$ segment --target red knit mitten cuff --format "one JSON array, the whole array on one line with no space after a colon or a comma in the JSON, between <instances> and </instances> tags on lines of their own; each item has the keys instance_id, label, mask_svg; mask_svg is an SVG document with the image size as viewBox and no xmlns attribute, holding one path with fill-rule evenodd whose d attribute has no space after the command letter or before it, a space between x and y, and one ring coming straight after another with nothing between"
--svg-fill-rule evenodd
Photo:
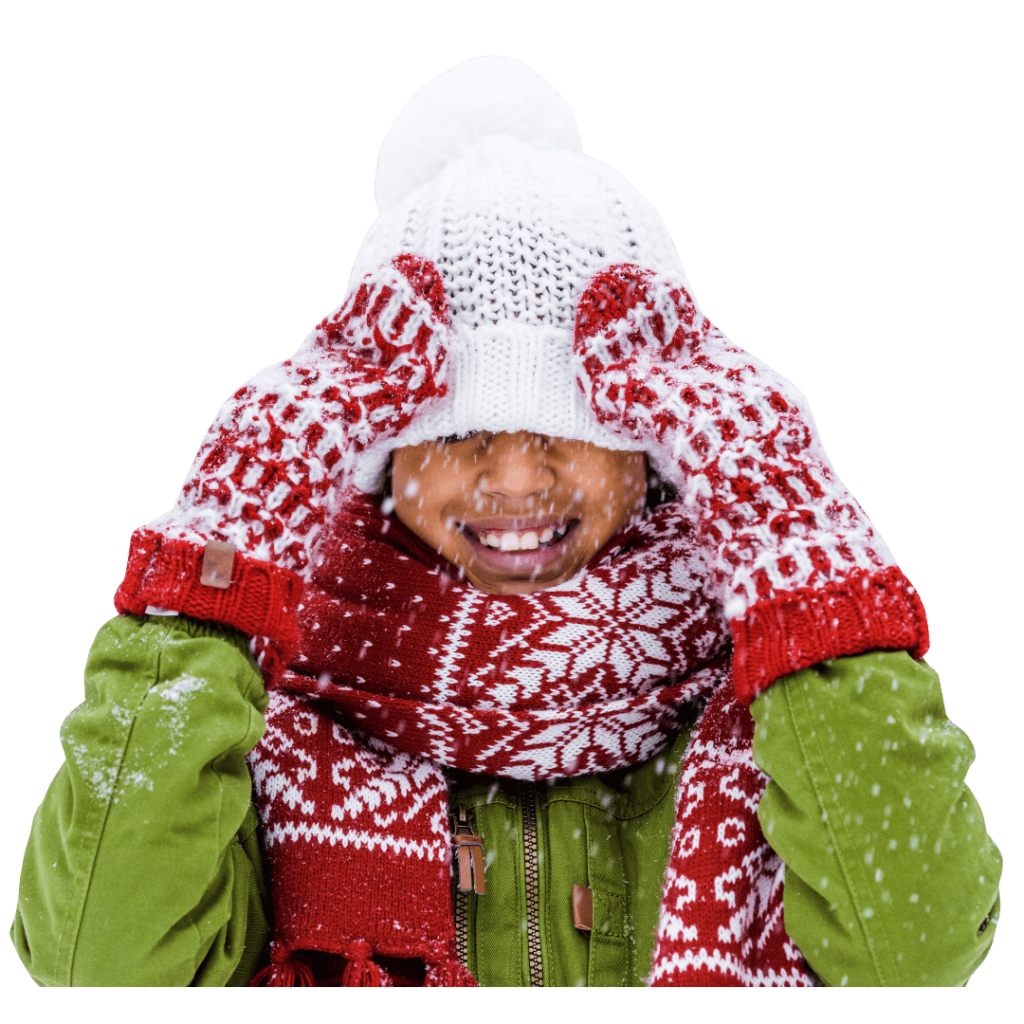
<instances>
[{"instance_id":1,"label":"red knit mitten cuff","mask_svg":"<svg viewBox=\"0 0 1024 1024\"><path fill-rule=\"evenodd\" d=\"M115 595L115 605L120 613L143 615L151 607L174 611L198 619L212 621L236 628L249 637L266 637L285 664L299 648L297 610L302 590L302 579L289 570L236 553L231 561L230 580L227 586L212 586L202 582L205 547L188 541L168 539L153 530L142 528L133 533L125 577Z\"/></svg>"},{"instance_id":2,"label":"red knit mitten cuff","mask_svg":"<svg viewBox=\"0 0 1024 1024\"><path fill-rule=\"evenodd\" d=\"M863 573L841 582L827 583L819 589L804 589L755 604L744 617L730 621L733 640L733 680L737 698L747 705L774 680L827 659L879 650L906 650L917 659L928 650L928 626L921 597L898 567L892 566L873 574Z\"/></svg>"},{"instance_id":3,"label":"red knit mitten cuff","mask_svg":"<svg viewBox=\"0 0 1024 1024\"><path fill-rule=\"evenodd\" d=\"M133 534L126 575L114 599L119 611L143 614L151 606L233 626L247 635L270 660L261 660L261 668L286 664L299 647L298 607L304 573L308 570L335 491L343 489L355 457L369 446L397 435L426 404L445 395L446 341L449 319L441 275L429 260L403 253L364 278L340 307L318 325L293 357L260 373L231 396L208 431L173 510ZM211 584L203 579L203 562L213 541L231 552L227 578Z\"/></svg>"},{"instance_id":4,"label":"red knit mitten cuff","mask_svg":"<svg viewBox=\"0 0 1024 1024\"><path fill-rule=\"evenodd\" d=\"M578 301L574 345L578 382L598 420L642 445L656 467L678 490L681 509L695 524L734 638L736 694L745 703L778 677L825 659L877 649L907 649L919 658L927 648L927 626L920 598L895 564L866 515L835 474L822 447L803 397L786 381L728 339L703 316L682 283L633 265L620 263L596 274Z\"/></svg>"}]
</instances>

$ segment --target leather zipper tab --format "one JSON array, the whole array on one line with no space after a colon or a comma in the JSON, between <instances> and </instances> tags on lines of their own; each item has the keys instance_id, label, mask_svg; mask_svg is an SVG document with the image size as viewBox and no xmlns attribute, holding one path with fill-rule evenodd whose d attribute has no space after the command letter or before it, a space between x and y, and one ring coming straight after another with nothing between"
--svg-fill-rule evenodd
<instances>
[{"instance_id":1,"label":"leather zipper tab","mask_svg":"<svg viewBox=\"0 0 1024 1024\"><path fill-rule=\"evenodd\" d=\"M593 896L591 888L574 885L572 891L573 924L578 930L590 932L593 927Z\"/></svg>"},{"instance_id":2,"label":"leather zipper tab","mask_svg":"<svg viewBox=\"0 0 1024 1024\"><path fill-rule=\"evenodd\" d=\"M456 815L455 827L452 840L453 858L457 868L458 879L457 884L459 892L473 891L478 895L485 895L484 859L482 838L473 834L470 827L465 807L459 806Z\"/></svg>"}]
</instances>

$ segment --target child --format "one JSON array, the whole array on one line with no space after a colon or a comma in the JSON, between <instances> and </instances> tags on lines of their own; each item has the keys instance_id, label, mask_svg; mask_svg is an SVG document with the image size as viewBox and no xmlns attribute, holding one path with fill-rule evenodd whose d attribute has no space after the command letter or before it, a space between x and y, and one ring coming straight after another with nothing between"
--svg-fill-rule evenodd
<instances>
[{"instance_id":1,"label":"child","mask_svg":"<svg viewBox=\"0 0 1024 1024\"><path fill-rule=\"evenodd\" d=\"M34 979L49 984L807 985L964 983L989 950L995 928L1000 860L964 778L973 755L968 739L945 718L937 678L922 660L928 633L920 599L829 465L800 394L718 332L696 307L673 246L655 212L612 170L581 155L572 115L556 92L516 62L489 57L460 66L421 90L402 113L382 147L376 190L382 213L359 252L349 296L290 359L259 374L228 400L204 441L175 509L134 534L116 618L100 632L86 667L86 700L64 724L66 759L32 827L13 939Z\"/></svg>"}]
</instances>

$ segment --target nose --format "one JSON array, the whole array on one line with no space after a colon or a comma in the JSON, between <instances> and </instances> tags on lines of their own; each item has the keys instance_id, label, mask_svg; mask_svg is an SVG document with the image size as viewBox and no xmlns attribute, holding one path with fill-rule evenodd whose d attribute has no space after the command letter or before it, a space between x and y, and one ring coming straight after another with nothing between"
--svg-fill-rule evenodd
<instances>
[{"instance_id":1,"label":"nose","mask_svg":"<svg viewBox=\"0 0 1024 1024\"><path fill-rule=\"evenodd\" d=\"M477 480L478 491L490 496L521 499L541 494L553 487L557 479L555 471L549 460L543 437L523 431L514 434L506 433L496 434L483 453L484 462Z\"/></svg>"}]
</instances>

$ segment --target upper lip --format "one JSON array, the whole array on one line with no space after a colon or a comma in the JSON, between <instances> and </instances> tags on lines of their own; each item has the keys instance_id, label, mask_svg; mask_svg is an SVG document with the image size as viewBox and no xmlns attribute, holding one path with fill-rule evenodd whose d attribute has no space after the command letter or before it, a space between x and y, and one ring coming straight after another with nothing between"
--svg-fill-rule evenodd
<instances>
[{"instance_id":1,"label":"upper lip","mask_svg":"<svg viewBox=\"0 0 1024 1024\"><path fill-rule=\"evenodd\" d=\"M571 523L575 517L566 515L564 516L518 517L495 517L473 521L463 521L459 523L460 527L468 529L476 533L487 532L521 532L533 530L538 531L549 527L554 528Z\"/></svg>"}]
</instances>

